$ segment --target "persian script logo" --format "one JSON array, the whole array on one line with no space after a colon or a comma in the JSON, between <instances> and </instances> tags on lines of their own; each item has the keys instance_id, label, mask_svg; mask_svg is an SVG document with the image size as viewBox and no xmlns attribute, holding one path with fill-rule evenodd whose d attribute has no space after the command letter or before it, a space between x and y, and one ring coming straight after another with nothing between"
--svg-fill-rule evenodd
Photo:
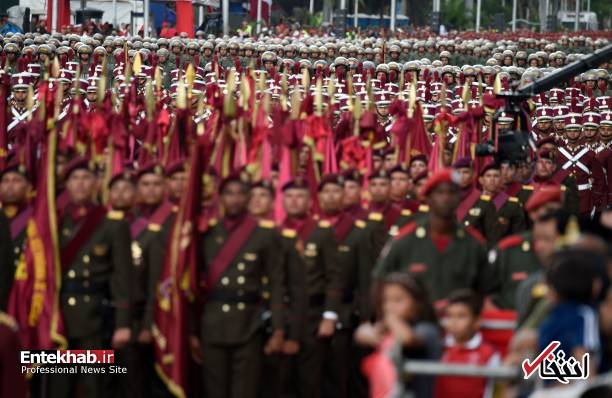
<instances>
[{"instance_id":1,"label":"persian script logo","mask_svg":"<svg viewBox=\"0 0 612 398\"><path fill-rule=\"evenodd\" d=\"M524 375L524 379L528 379L537 371L540 378L546 380L556 380L564 384L568 384L570 380L587 379L589 375L589 354L585 353L582 358L582 362L578 361L573 357L566 358L566 353L562 350L558 349L560 345L560 341L553 341L532 361L525 359L522 363L522 367Z\"/></svg>"}]
</instances>

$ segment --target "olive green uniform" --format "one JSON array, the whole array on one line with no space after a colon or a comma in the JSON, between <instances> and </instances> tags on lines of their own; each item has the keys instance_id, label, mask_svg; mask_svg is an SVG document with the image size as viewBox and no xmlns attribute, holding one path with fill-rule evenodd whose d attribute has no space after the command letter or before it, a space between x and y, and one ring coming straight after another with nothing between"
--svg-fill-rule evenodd
<instances>
[{"instance_id":1,"label":"olive green uniform","mask_svg":"<svg viewBox=\"0 0 612 398\"><path fill-rule=\"evenodd\" d=\"M479 231L487 240L489 242L496 242L493 240L498 233L496 210L489 195L482 194L471 207L463 219L458 221L463 222L463 225L472 227Z\"/></svg>"},{"instance_id":2,"label":"olive green uniform","mask_svg":"<svg viewBox=\"0 0 612 398\"><path fill-rule=\"evenodd\" d=\"M421 217L406 226L401 231L385 248L374 271L374 277L380 279L390 272L408 272L425 284L433 301L444 300L452 291L462 288L470 288L482 293L488 293L495 288L495 281L493 273L487 264L484 241L477 231L470 227L457 226L444 252L440 252L429 234L429 217Z\"/></svg>"},{"instance_id":3,"label":"olive green uniform","mask_svg":"<svg viewBox=\"0 0 612 398\"><path fill-rule=\"evenodd\" d=\"M318 327L326 311L338 314L342 295L342 271L337 260L337 249L335 237L330 222L320 221L305 239L301 238L296 230L287 228L282 229L282 250L286 258L290 306L290 315L286 339L298 341L301 349L294 360L294 387L301 397L320 397L323 377L323 364L329 348L329 341L317 337Z\"/></svg>"},{"instance_id":4,"label":"olive green uniform","mask_svg":"<svg viewBox=\"0 0 612 398\"><path fill-rule=\"evenodd\" d=\"M535 272L542 268L533 250L532 234L529 230L520 234L510 236L500 241L488 254L488 261L494 272L498 281L499 289L492 295L491 299L496 306L501 309L515 310L517 306L516 300L517 290L520 283L525 280Z\"/></svg>"},{"instance_id":5,"label":"olive green uniform","mask_svg":"<svg viewBox=\"0 0 612 398\"><path fill-rule=\"evenodd\" d=\"M14 245L11 238L10 225L8 218L4 214L2 210L0 210L0 311L6 311L8 303L8 299L12 284L15 268L13 257Z\"/></svg>"},{"instance_id":6,"label":"olive green uniform","mask_svg":"<svg viewBox=\"0 0 612 398\"><path fill-rule=\"evenodd\" d=\"M280 238L272 222L261 221L254 228L239 249L234 252L229 263L214 286L208 286L208 296L198 317L204 359L202 376L204 384L204 390L207 398L239 398L257 397L260 385L260 374L264 342L263 338L264 318L269 308L272 329L277 330L284 328L282 309L284 272L282 258L279 254ZM210 271L210 265L226 244L236 244L231 239L237 239L235 235L230 235L223 221L212 225L202 237L200 270L207 276Z\"/></svg>"},{"instance_id":7,"label":"olive green uniform","mask_svg":"<svg viewBox=\"0 0 612 398\"><path fill-rule=\"evenodd\" d=\"M495 244L505 237L509 235L520 233L526 229L526 219L525 212L521 203L517 197L508 197L502 205L496 211L496 221L493 225L493 228L490 236L487 236L487 239L490 244Z\"/></svg>"},{"instance_id":8,"label":"olive green uniform","mask_svg":"<svg viewBox=\"0 0 612 398\"><path fill-rule=\"evenodd\" d=\"M104 216L86 241L77 251L72 262L67 264L62 264L63 272L61 283L60 304L63 315L69 348L76 349L109 349L113 330L129 327L129 288L132 275L132 258L130 254L130 234L129 227L122 212L111 211ZM64 374L51 377L49 391L53 397L71 397L78 388L84 396L91 397L105 396L106 390L107 374ZM80 229L87 221L74 219L69 211L61 219L59 234L60 245L63 257L69 243L79 234L88 233ZM94 208L88 212L98 211Z\"/></svg>"}]
</instances>

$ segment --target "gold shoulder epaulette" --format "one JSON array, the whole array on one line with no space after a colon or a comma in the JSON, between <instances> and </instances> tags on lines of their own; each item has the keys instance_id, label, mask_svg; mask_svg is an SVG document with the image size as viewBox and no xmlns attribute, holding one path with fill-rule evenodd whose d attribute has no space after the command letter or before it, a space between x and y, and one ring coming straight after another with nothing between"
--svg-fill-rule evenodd
<instances>
[{"instance_id":1,"label":"gold shoulder epaulette","mask_svg":"<svg viewBox=\"0 0 612 398\"><path fill-rule=\"evenodd\" d=\"M566 191L567 189L568 188L564 185L561 185L560 187L561 191Z\"/></svg>"},{"instance_id":2,"label":"gold shoulder epaulette","mask_svg":"<svg viewBox=\"0 0 612 398\"><path fill-rule=\"evenodd\" d=\"M263 228L270 229L271 229L275 228L275 224L273 221L269 220L260 220L259 222L259 226Z\"/></svg>"},{"instance_id":3,"label":"gold shoulder epaulette","mask_svg":"<svg viewBox=\"0 0 612 398\"><path fill-rule=\"evenodd\" d=\"M217 223L219 221L215 218L211 218L208 222L208 226L210 227L214 227Z\"/></svg>"},{"instance_id":4,"label":"gold shoulder epaulette","mask_svg":"<svg viewBox=\"0 0 612 398\"><path fill-rule=\"evenodd\" d=\"M7 326L9 328L13 331L17 331L18 330L18 326L16 320L11 316L6 313L2 312L0 312L0 324L3 325Z\"/></svg>"},{"instance_id":5,"label":"gold shoulder epaulette","mask_svg":"<svg viewBox=\"0 0 612 398\"><path fill-rule=\"evenodd\" d=\"M152 231L153 232L159 232L161 229L161 225L156 223L149 223L148 226L148 230Z\"/></svg>"},{"instance_id":6,"label":"gold shoulder epaulette","mask_svg":"<svg viewBox=\"0 0 612 398\"><path fill-rule=\"evenodd\" d=\"M295 230L286 228L282 230L282 236L289 238L294 238L297 236L297 232Z\"/></svg>"},{"instance_id":7,"label":"gold shoulder epaulette","mask_svg":"<svg viewBox=\"0 0 612 398\"><path fill-rule=\"evenodd\" d=\"M355 222L355 226L357 226L359 228L364 228L366 227L366 223L362 220L356 220Z\"/></svg>"},{"instance_id":8,"label":"gold shoulder epaulette","mask_svg":"<svg viewBox=\"0 0 612 398\"><path fill-rule=\"evenodd\" d=\"M319 227L324 228L329 228L331 227L331 223L327 220L320 220L318 223Z\"/></svg>"},{"instance_id":9,"label":"gold shoulder epaulette","mask_svg":"<svg viewBox=\"0 0 612 398\"><path fill-rule=\"evenodd\" d=\"M511 202L518 203L519 201L520 200L516 197L509 197L508 201L509 200Z\"/></svg>"},{"instance_id":10,"label":"gold shoulder epaulette","mask_svg":"<svg viewBox=\"0 0 612 398\"><path fill-rule=\"evenodd\" d=\"M124 212L122 211L116 210L112 210L107 213L107 218L111 220L122 220L124 217Z\"/></svg>"},{"instance_id":11,"label":"gold shoulder epaulette","mask_svg":"<svg viewBox=\"0 0 612 398\"><path fill-rule=\"evenodd\" d=\"M383 219L383 215L381 213L377 212L372 212L368 214L368 219L372 221L380 221Z\"/></svg>"},{"instance_id":12,"label":"gold shoulder epaulette","mask_svg":"<svg viewBox=\"0 0 612 398\"><path fill-rule=\"evenodd\" d=\"M484 201L490 201L491 199L492 198L488 195L484 194L480 196L480 199Z\"/></svg>"},{"instance_id":13,"label":"gold shoulder epaulette","mask_svg":"<svg viewBox=\"0 0 612 398\"><path fill-rule=\"evenodd\" d=\"M408 209L404 209L401 211L401 215L404 216L408 216L412 215L412 211Z\"/></svg>"},{"instance_id":14,"label":"gold shoulder epaulette","mask_svg":"<svg viewBox=\"0 0 612 398\"><path fill-rule=\"evenodd\" d=\"M534 189L533 185L522 185L522 189L525 190L532 190Z\"/></svg>"},{"instance_id":15,"label":"gold shoulder epaulette","mask_svg":"<svg viewBox=\"0 0 612 398\"><path fill-rule=\"evenodd\" d=\"M428 212L429 210L429 206L424 204L421 205L420 204L418 210L421 212Z\"/></svg>"}]
</instances>

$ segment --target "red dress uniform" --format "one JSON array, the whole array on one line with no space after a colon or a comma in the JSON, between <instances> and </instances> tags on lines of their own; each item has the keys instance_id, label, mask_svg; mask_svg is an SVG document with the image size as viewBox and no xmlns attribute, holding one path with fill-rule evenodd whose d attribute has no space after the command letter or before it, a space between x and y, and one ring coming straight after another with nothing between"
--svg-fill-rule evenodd
<instances>
[{"instance_id":1,"label":"red dress uniform","mask_svg":"<svg viewBox=\"0 0 612 398\"><path fill-rule=\"evenodd\" d=\"M569 175L575 177L576 183L579 193L579 212L582 214L587 214L591 212L593 208L600 210L604 207L607 201L607 190L605 177L602 166L599 162L595 153L588 146L579 146L573 147L567 146L558 148L558 153L557 162L559 170L554 179L559 182Z\"/></svg>"},{"instance_id":2,"label":"red dress uniform","mask_svg":"<svg viewBox=\"0 0 612 398\"><path fill-rule=\"evenodd\" d=\"M604 173L606 177L607 193L605 198L608 205L612 203L612 143L608 142L598 147L596 151L596 156L598 161L602 166Z\"/></svg>"},{"instance_id":3,"label":"red dress uniform","mask_svg":"<svg viewBox=\"0 0 612 398\"><path fill-rule=\"evenodd\" d=\"M500 359L494 348L483 340L481 334L479 332L465 344L461 346L456 344L451 336L447 336L445 343L445 350L441 359L441 363L451 364L474 365L478 366L493 365L498 363ZM434 398L444 398L448 397L461 398L483 398L491 396L493 390L487 384L487 378L481 377L440 376L436 380L434 390Z\"/></svg>"}]
</instances>

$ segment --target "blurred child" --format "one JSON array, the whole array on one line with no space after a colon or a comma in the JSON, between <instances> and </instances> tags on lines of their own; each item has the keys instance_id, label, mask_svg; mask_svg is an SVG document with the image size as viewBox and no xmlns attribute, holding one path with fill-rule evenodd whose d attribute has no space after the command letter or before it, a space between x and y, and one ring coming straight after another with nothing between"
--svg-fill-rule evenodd
<instances>
[{"instance_id":1,"label":"blurred child","mask_svg":"<svg viewBox=\"0 0 612 398\"><path fill-rule=\"evenodd\" d=\"M396 396L403 390L408 390L417 397L427 398L432 396L433 381L431 377L417 375L409 378L402 386L397 381L403 378L397 375L396 367L398 361L409 359L435 360L439 358L441 347L441 337L431 302L424 287L408 274L392 273L384 279L378 291L377 306L380 321L362 324L355 333L357 343L377 350L363 361L363 372L368 377L370 388L370 397L381 398Z\"/></svg>"},{"instance_id":2,"label":"blurred child","mask_svg":"<svg viewBox=\"0 0 612 398\"><path fill-rule=\"evenodd\" d=\"M485 366L499 365L500 357L492 346L482 340L482 336L479 331L480 327L480 315L482 308L482 299L478 294L469 290L459 290L449 295L447 308L445 308L443 325L446 332L445 347L441 362L449 364L455 364ZM439 398L451 397L458 398L480 398L492 396L492 386L485 377L440 376L436 380L434 397Z\"/></svg>"},{"instance_id":3,"label":"blurred child","mask_svg":"<svg viewBox=\"0 0 612 398\"><path fill-rule=\"evenodd\" d=\"M603 295L602 290L607 283L606 264L604 257L591 250L579 249L569 249L556 253L547 274L547 280L549 287L549 297L552 304L551 310L539 329L539 349L543 349L555 340L561 343L559 348L564 351L566 358L573 356L577 361L581 362L583 354L590 353L590 375L594 375L601 358L601 351L597 307Z\"/></svg>"}]
</instances>

